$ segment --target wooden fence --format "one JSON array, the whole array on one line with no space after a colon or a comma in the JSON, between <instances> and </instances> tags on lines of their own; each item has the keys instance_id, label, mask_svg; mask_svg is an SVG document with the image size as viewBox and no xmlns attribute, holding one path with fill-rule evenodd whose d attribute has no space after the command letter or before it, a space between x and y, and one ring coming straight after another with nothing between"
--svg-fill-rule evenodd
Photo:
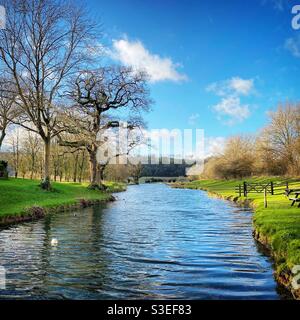
<instances>
[{"instance_id":1,"label":"wooden fence","mask_svg":"<svg viewBox=\"0 0 300 320\"><path fill-rule=\"evenodd\" d=\"M235 187L235 192L239 194L239 198L240 197L242 196L247 197L249 193L264 193L264 199L265 207L267 207L267 196L268 194L273 195L275 194L275 190L281 192L276 194L285 194L287 189L288 191L290 186L290 185L295 183L300 184L300 181L286 181L278 183L274 183L273 181L265 183L249 183L245 181L241 184Z\"/></svg>"},{"instance_id":2,"label":"wooden fence","mask_svg":"<svg viewBox=\"0 0 300 320\"><path fill-rule=\"evenodd\" d=\"M235 191L239 194L240 198L243 194L246 198L249 193L264 193L265 191L270 194L273 195L274 195L274 182L264 183L253 183L243 182L242 186L241 184L235 187Z\"/></svg>"},{"instance_id":3,"label":"wooden fence","mask_svg":"<svg viewBox=\"0 0 300 320\"><path fill-rule=\"evenodd\" d=\"M245 181L243 183L237 186L235 186L235 192L239 194L239 196L243 196L248 197L246 196L250 193L265 193L265 189L268 194L275 195L276 191L280 191L280 193L284 194L286 190L290 189L290 185L296 183L300 185L300 181L286 181L278 183L273 182L273 181L265 183L249 183Z\"/></svg>"}]
</instances>

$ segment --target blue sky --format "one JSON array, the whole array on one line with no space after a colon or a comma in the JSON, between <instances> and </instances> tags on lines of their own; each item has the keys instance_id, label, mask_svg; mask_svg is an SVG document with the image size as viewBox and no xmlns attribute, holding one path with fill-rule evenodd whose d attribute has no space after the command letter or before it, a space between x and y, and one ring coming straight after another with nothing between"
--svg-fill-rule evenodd
<instances>
[{"instance_id":1,"label":"blue sky","mask_svg":"<svg viewBox=\"0 0 300 320\"><path fill-rule=\"evenodd\" d=\"M104 35L102 41L112 54L115 62L144 67L151 73L152 80L150 84L152 96L155 101L152 112L145 116L150 128L204 128L206 137L225 137L240 133L254 133L265 124L267 119L266 112L275 108L279 102L299 100L300 32L292 29L291 22L292 18L291 7L300 1L270 0L163 0L124 0L104 1L88 0L88 6L96 17L102 20Z\"/></svg>"}]
</instances>

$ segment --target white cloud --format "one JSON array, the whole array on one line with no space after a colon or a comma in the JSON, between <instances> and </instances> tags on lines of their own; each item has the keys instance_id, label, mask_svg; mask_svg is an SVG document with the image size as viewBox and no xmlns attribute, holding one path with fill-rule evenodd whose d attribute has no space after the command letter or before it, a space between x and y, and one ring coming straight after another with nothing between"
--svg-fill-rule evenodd
<instances>
[{"instance_id":1,"label":"white cloud","mask_svg":"<svg viewBox=\"0 0 300 320\"><path fill-rule=\"evenodd\" d=\"M254 91L254 79L244 79L240 77L233 77L226 80L213 83L209 85L206 89L208 92L212 92L218 96L222 97L221 101L212 107L217 114L217 118L220 120L225 120L225 124L232 125L238 122L242 122L250 116L250 105L241 103L241 97L251 95Z\"/></svg>"},{"instance_id":2,"label":"white cloud","mask_svg":"<svg viewBox=\"0 0 300 320\"><path fill-rule=\"evenodd\" d=\"M213 83L209 85L206 89L208 92L212 92L218 95L219 96L225 96L229 94L232 95L249 95L252 91L254 87L254 80L252 79L243 79L239 77L233 77L233 78L223 81Z\"/></svg>"},{"instance_id":3,"label":"white cloud","mask_svg":"<svg viewBox=\"0 0 300 320\"><path fill-rule=\"evenodd\" d=\"M237 94L248 95L250 95L249 94L253 88L254 82L253 84L253 79L244 79L237 77L235 77L230 80L230 86Z\"/></svg>"},{"instance_id":4,"label":"white cloud","mask_svg":"<svg viewBox=\"0 0 300 320\"><path fill-rule=\"evenodd\" d=\"M179 64L174 63L170 58L163 58L156 54L150 53L144 46L142 42L138 41L130 41L126 39L119 40L113 40L113 49L109 55L114 59L119 61L124 65L133 67L135 69L140 69L145 70L148 74L152 82L167 81L173 81L178 82L187 80L187 76L183 74L178 71Z\"/></svg>"},{"instance_id":5,"label":"white cloud","mask_svg":"<svg viewBox=\"0 0 300 320\"><path fill-rule=\"evenodd\" d=\"M242 105L239 97L231 96L227 96L229 97L222 98L221 102L213 107L213 108L217 113L219 119L222 119L224 117L227 119L225 123L229 125L232 125L237 122L241 122L249 117L250 115L249 105Z\"/></svg>"},{"instance_id":6,"label":"white cloud","mask_svg":"<svg viewBox=\"0 0 300 320\"><path fill-rule=\"evenodd\" d=\"M170 139L178 137L181 133L179 129L170 130L168 129L152 129L151 131L147 131L146 134L147 137L155 140L158 139L164 139L162 138Z\"/></svg>"},{"instance_id":7,"label":"white cloud","mask_svg":"<svg viewBox=\"0 0 300 320\"><path fill-rule=\"evenodd\" d=\"M290 53L294 56L298 58L300 58L300 37L298 36L299 37L290 38L286 39L284 47L286 50L290 51Z\"/></svg>"},{"instance_id":8,"label":"white cloud","mask_svg":"<svg viewBox=\"0 0 300 320\"><path fill-rule=\"evenodd\" d=\"M197 112L196 114L193 114L189 117L188 122L190 125L195 125L200 116Z\"/></svg>"}]
</instances>

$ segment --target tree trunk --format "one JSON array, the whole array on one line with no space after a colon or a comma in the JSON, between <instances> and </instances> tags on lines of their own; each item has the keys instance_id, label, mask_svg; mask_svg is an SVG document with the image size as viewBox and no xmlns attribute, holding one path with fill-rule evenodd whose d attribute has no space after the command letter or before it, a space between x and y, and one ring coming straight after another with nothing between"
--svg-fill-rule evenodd
<instances>
[{"instance_id":1,"label":"tree trunk","mask_svg":"<svg viewBox=\"0 0 300 320\"><path fill-rule=\"evenodd\" d=\"M33 180L33 178L35 167L35 156L33 153L31 156L31 162L32 160L31 166L31 170L30 179Z\"/></svg>"},{"instance_id":2,"label":"tree trunk","mask_svg":"<svg viewBox=\"0 0 300 320\"><path fill-rule=\"evenodd\" d=\"M63 174L64 174L63 170L64 160L64 156L63 154L59 167L59 172L60 182L62 182L63 178Z\"/></svg>"},{"instance_id":3,"label":"tree trunk","mask_svg":"<svg viewBox=\"0 0 300 320\"><path fill-rule=\"evenodd\" d=\"M77 176L78 166L78 162L79 154L77 153L75 157L75 161L73 175L73 182L76 183L77 181Z\"/></svg>"},{"instance_id":4,"label":"tree trunk","mask_svg":"<svg viewBox=\"0 0 300 320\"><path fill-rule=\"evenodd\" d=\"M89 152L90 171L90 186L98 184L97 183L97 165L96 152L92 151Z\"/></svg>"},{"instance_id":5,"label":"tree trunk","mask_svg":"<svg viewBox=\"0 0 300 320\"><path fill-rule=\"evenodd\" d=\"M89 151L90 173L90 184L88 188L90 189L99 190L105 190L105 186L103 185L101 180L99 174L97 159L96 155L97 151L95 150L91 150L93 151Z\"/></svg>"},{"instance_id":6,"label":"tree trunk","mask_svg":"<svg viewBox=\"0 0 300 320\"><path fill-rule=\"evenodd\" d=\"M6 135L6 133L4 129L1 133L0 138L0 149L1 151L2 144L4 139Z\"/></svg>"},{"instance_id":7,"label":"tree trunk","mask_svg":"<svg viewBox=\"0 0 300 320\"><path fill-rule=\"evenodd\" d=\"M80 166L79 182L82 183L82 179L83 171L85 156L85 149L82 154L82 160Z\"/></svg>"},{"instance_id":8,"label":"tree trunk","mask_svg":"<svg viewBox=\"0 0 300 320\"><path fill-rule=\"evenodd\" d=\"M104 184L103 183L104 177L104 173L106 166L99 164L97 164L97 183L100 185Z\"/></svg>"},{"instance_id":9,"label":"tree trunk","mask_svg":"<svg viewBox=\"0 0 300 320\"><path fill-rule=\"evenodd\" d=\"M48 191L51 189L50 176L50 163L51 145L51 141L49 138L44 140L44 167L43 180L41 184L41 188Z\"/></svg>"}]
</instances>

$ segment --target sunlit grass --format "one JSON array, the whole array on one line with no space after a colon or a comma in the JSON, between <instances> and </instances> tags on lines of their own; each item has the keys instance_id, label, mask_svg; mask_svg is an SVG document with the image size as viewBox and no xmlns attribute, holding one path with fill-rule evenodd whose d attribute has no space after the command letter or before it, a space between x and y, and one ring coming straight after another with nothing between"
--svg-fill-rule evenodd
<instances>
[{"instance_id":1,"label":"sunlit grass","mask_svg":"<svg viewBox=\"0 0 300 320\"><path fill-rule=\"evenodd\" d=\"M124 185L117 183L113 183L111 182L107 183L108 188L107 192L103 192L87 189L87 183L83 184L75 183L52 183L53 191L50 192L44 191L39 187L39 181L22 179L10 179L8 180L0 180L0 216L11 215L18 215L24 213L26 209L34 206L38 206L48 208L64 205L75 204L79 199L92 200L105 200L109 198L109 192L116 192L124 189Z\"/></svg>"}]
</instances>

